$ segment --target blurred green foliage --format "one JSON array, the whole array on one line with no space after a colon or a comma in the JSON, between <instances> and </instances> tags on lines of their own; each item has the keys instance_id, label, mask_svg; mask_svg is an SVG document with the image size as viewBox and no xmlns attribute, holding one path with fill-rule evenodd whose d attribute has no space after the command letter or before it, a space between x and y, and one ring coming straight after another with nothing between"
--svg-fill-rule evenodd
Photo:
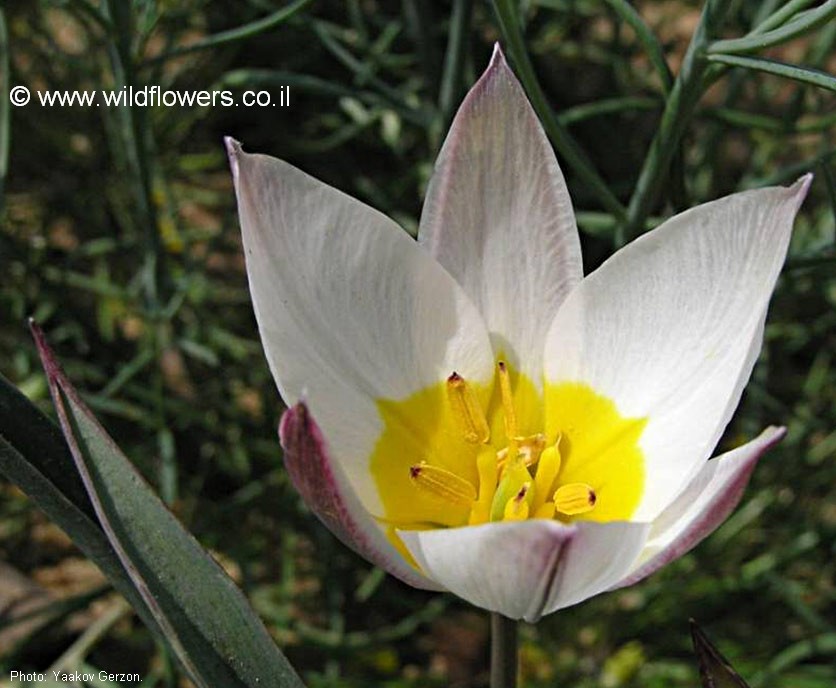
<instances>
[{"instance_id":1,"label":"blurred green foliage","mask_svg":"<svg viewBox=\"0 0 836 688\"><path fill-rule=\"evenodd\" d=\"M495 2L502 24L490 4L465 0L337 1L220 0L7 0L0 8L0 177L3 215L0 243L0 370L34 399L46 402L46 385L23 323L32 314L44 325L69 375L127 453L191 530L226 563L310 686L487 686L487 618L456 600L407 589L347 551L305 511L282 470L275 426L282 408L260 350L248 297L231 184L220 137L232 134L251 151L270 152L380 209L413 233L434 158L460 99L485 65L503 26L512 63L526 55L552 121L548 131L563 156L577 150L613 196L609 199L572 163L565 170L581 227L588 271L649 220L741 188L791 181L808 169L818 174L796 226L791 254L772 305L761 362L721 447L733 446L772 422L789 426L789 436L758 468L744 503L722 528L698 549L639 586L598 598L522 629L523 686L685 687L697 685L686 620L695 616L753 687L825 688L836 685L836 525L836 96L825 88L757 71L726 70L675 124L685 133L660 175L645 171L651 140L663 130L672 87L699 19L701 6L689 0L645 0L632 6L612 0L531 0L522 4ZM289 107L75 107L8 106L7 90L18 83L35 90L140 88L266 90L276 98L289 85ZM0 554L19 571L75 600L73 553L16 490L6 486L0 508ZM91 644L80 661L118 671L141 670L145 685L179 686L176 671L136 622L120 622ZM748 57L836 72L836 20ZM74 640L53 630L22 633L2 648L4 668L45 668ZM717 38L739 38L781 9L778 1L731 0L714 28ZM638 211L634 191L640 178L655 185ZM793 11L831 5L794 0ZM69 613L66 604L49 610L56 619ZM514 50L514 21L522 41Z\"/></svg>"}]
</instances>

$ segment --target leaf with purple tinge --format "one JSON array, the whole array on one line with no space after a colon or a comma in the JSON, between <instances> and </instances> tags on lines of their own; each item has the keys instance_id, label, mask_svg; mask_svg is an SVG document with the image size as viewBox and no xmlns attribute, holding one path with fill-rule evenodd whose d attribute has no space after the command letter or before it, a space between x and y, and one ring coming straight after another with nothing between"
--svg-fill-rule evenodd
<instances>
[{"instance_id":1,"label":"leaf with purple tinge","mask_svg":"<svg viewBox=\"0 0 836 688\"><path fill-rule=\"evenodd\" d=\"M74 461L101 526L132 582L195 684L201 688L252 688L266 686L285 688L302 688L302 683L240 591L222 569L168 510L101 426L64 375L40 328L33 322L32 329L46 374L59 421Z\"/></svg>"},{"instance_id":2,"label":"leaf with purple tinge","mask_svg":"<svg viewBox=\"0 0 836 688\"><path fill-rule=\"evenodd\" d=\"M128 576L102 529L79 476L76 472L67 470L73 459L59 428L18 389L0 374L0 474L23 491L51 520L62 528L85 555L99 567L117 591L127 599L152 633L164 642L164 635Z\"/></svg>"},{"instance_id":3,"label":"leaf with purple tinge","mask_svg":"<svg viewBox=\"0 0 836 688\"><path fill-rule=\"evenodd\" d=\"M692 639L699 666L701 681L703 688L749 688L748 684L741 678L728 661L711 642L706 635L692 618L690 622Z\"/></svg>"}]
</instances>

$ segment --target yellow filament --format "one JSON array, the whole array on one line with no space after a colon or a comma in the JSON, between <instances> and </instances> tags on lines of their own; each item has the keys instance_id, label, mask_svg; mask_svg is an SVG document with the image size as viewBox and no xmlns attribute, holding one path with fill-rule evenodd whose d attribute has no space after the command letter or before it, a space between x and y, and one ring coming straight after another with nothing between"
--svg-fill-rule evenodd
<instances>
[{"instance_id":1,"label":"yellow filament","mask_svg":"<svg viewBox=\"0 0 836 688\"><path fill-rule=\"evenodd\" d=\"M543 505L547 503L547 499L553 492L553 487L561 466L561 457L559 449L559 437L558 442L553 446L546 449L541 453L535 476L535 494L532 506L535 512Z\"/></svg>"},{"instance_id":2,"label":"yellow filament","mask_svg":"<svg viewBox=\"0 0 836 688\"><path fill-rule=\"evenodd\" d=\"M503 512L503 519L514 521L524 520L528 518L530 508L528 500L531 484L530 482L526 482L520 488L517 493L506 502Z\"/></svg>"},{"instance_id":3,"label":"yellow filament","mask_svg":"<svg viewBox=\"0 0 836 688\"><path fill-rule=\"evenodd\" d=\"M554 495L554 502L556 511L565 515L571 516L585 513L591 511L594 507L597 499L594 490L588 485L584 483L569 483L558 488Z\"/></svg>"},{"instance_id":4,"label":"yellow filament","mask_svg":"<svg viewBox=\"0 0 836 688\"><path fill-rule=\"evenodd\" d=\"M498 361L498 373L502 405L504 415L505 433L508 443L508 454L512 459L516 457L518 448L517 439L517 421L513 403L513 399L510 380L510 374L504 361Z\"/></svg>"},{"instance_id":5,"label":"yellow filament","mask_svg":"<svg viewBox=\"0 0 836 688\"><path fill-rule=\"evenodd\" d=\"M491 506L498 479L498 471L497 458L493 449L489 447L481 450L477 456L477 466L479 481L478 497L469 516L469 524L474 525L489 522L491 511Z\"/></svg>"},{"instance_id":6,"label":"yellow filament","mask_svg":"<svg viewBox=\"0 0 836 688\"><path fill-rule=\"evenodd\" d=\"M430 494L446 501L464 506L470 507L477 498L476 490L470 482L447 470L422 461L421 463L410 467L410 477L414 485Z\"/></svg>"},{"instance_id":7,"label":"yellow filament","mask_svg":"<svg viewBox=\"0 0 836 688\"><path fill-rule=\"evenodd\" d=\"M553 519L555 515L555 506L554 502L549 501L539 506L534 512L534 518L549 519Z\"/></svg>"},{"instance_id":8,"label":"yellow filament","mask_svg":"<svg viewBox=\"0 0 836 688\"><path fill-rule=\"evenodd\" d=\"M477 397L473 390L461 376L454 372L447 380L447 389L448 399L455 418L461 429L466 441L471 444L480 444L488 442L491 435L486 417Z\"/></svg>"}]
</instances>

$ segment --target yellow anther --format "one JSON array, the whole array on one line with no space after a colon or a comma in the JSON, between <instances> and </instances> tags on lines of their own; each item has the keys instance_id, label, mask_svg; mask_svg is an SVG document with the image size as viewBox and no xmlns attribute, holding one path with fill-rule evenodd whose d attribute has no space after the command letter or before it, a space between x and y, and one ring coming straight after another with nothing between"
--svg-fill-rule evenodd
<instances>
[{"instance_id":1,"label":"yellow anther","mask_svg":"<svg viewBox=\"0 0 836 688\"><path fill-rule=\"evenodd\" d=\"M478 497L469 517L469 524L474 525L488 522L490 518L492 501L497 488L498 472L497 458L492 448L487 447L480 450L477 456L477 466L479 481Z\"/></svg>"},{"instance_id":2,"label":"yellow anther","mask_svg":"<svg viewBox=\"0 0 836 688\"><path fill-rule=\"evenodd\" d=\"M584 483L571 483L562 486L557 489L554 495L554 503L557 512L570 516L582 514L588 512L594 508L596 501L596 495L592 487Z\"/></svg>"},{"instance_id":3,"label":"yellow anther","mask_svg":"<svg viewBox=\"0 0 836 688\"><path fill-rule=\"evenodd\" d=\"M423 462L410 467L410 478L417 487L445 501L464 506L471 507L476 500L477 496L476 490L470 482L447 470L427 463Z\"/></svg>"},{"instance_id":4,"label":"yellow anther","mask_svg":"<svg viewBox=\"0 0 836 688\"><path fill-rule=\"evenodd\" d=\"M532 505L535 511L542 505L546 504L546 501L553 492L553 487L561 466L561 456L559 450L559 437L558 442L554 445L543 450L540 456L535 477L535 497Z\"/></svg>"},{"instance_id":5,"label":"yellow anther","mask_svg":"<svg viewBox=\"0 0 836 688\"><path fill-rule=\"evenodd\" d=\"M508 448L509 454L512 458L516 456L518 447L517 442L517 424L513 401L509 371L504 361L498 361L498 373L504 418L505 433L509 443Z\"/></svg>"},{"instance_id":6,"label":"yellow anther","mask_svg":"<svg viewBox=\"0 0 836 688\"><path fill-rule=\"evenodd\" d=\"M450 406L467 442L473 444L486 443L490 437L490 431L485 414L474 391L462 377L454 371L447 380L447 390Z\"/></svg>"},{"instance_id":7,"label":"yellow anther","mask_svg":"<svg viewBox=\"0 0 836 688\"><path fill-rule=\"evenodd\" d=\"M531 486L531 482L526 482L520 488L517 493L506 502L504 509L503 516L504 520L524 520L528 518L530 509L528 499Z\"/></svg>"}]
</instances>

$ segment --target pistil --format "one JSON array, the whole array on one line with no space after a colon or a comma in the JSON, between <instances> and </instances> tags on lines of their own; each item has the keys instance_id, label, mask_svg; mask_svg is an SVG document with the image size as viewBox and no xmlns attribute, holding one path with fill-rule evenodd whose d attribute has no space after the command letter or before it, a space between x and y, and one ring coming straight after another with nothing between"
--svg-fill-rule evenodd
<instances>
[{"instance_id":1,"label":"pistil","mask_svg":"<svg viewBox=\"0 0 836 688\"><path fill-rule=\"evenodd\" d=\"M531 475L522 461L518 458L509 462L502 474L492 500L490 521L502 521L506 516L506 512L511 502L522 494L528 507L533 495L531 488L532 482Z\"/></svg>"}]
</instances>

